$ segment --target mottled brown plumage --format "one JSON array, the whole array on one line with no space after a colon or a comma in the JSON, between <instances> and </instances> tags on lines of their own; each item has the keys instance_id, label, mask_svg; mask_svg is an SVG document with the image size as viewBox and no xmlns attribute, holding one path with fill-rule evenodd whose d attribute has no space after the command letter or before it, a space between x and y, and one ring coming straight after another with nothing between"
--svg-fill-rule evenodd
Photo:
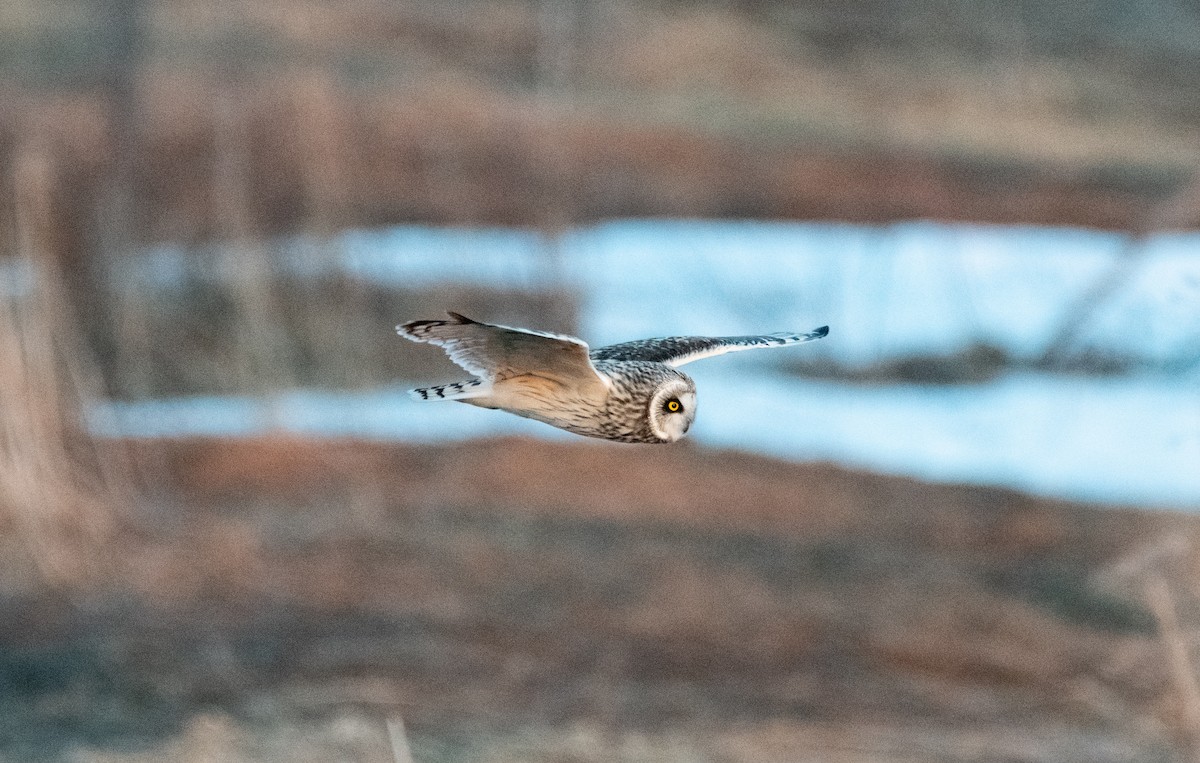
<instances>
[{"instance_id":1,"label":"mottled brown plumage","mask_svg":"<svg viewBox=\"0 0 1200 763\"><path fill-rule=\"evenodd\" d=\"M419 400L454 400L482 407L501 409L582 435L633 443L663 443L676 441L686 434L696 415L696 389L692 379L675 368L684 363L737 350L790 345L822 338L829 332L826 326L812 332L730 337L672 337L628 342L591 350L582 340L569 336L482 323L451 312L449 320L418 320L397 326L398 333L411 340L440 346L452 360L478 378L411 391Z\"/></svg>"}]
</instances>

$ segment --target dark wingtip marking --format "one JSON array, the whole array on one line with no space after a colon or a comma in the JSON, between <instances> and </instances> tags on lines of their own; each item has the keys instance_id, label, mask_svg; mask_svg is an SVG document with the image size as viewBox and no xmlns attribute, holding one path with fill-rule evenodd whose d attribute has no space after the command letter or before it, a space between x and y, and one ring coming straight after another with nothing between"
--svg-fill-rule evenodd
<instances>
[{"instance_id":1,"label":"dark wingtip marking","mask_svg":"<svg viewBox=\"0 0 1200 763\"><path fill-rule=\"evenodd\" d=\"M396 326L397 333L403 336L410 337L417 337L426 332L430 326L444 324L444 321L421 320L418 321L412 321Z\"/></svg>"},{"instance_id":2,"label":"dark wingtip marking","mask_svg":"<svg viewBox=\"0 0 1200 763\"><path fill-rule=\"evenodd\" d=\"M829 326L825 325L816 329L812 333L815 337L819 338L824 337L829 334Z\"/></svg>"},{"instance_id":3,"label":"dark wingtip marking","mask_svg":"<svg viewBox=\"0 0 1200 763\"><path fill-rule=\"evenodd\" d=\"M404 323L396 326L395 329L398 334L409 337L417 337L428 333L430 329L449 324L451 321L439 320L418 320ZM477 322L457 312L447 311L449 316L458 324L473 324Z\"/></svg>"}]
</instances>

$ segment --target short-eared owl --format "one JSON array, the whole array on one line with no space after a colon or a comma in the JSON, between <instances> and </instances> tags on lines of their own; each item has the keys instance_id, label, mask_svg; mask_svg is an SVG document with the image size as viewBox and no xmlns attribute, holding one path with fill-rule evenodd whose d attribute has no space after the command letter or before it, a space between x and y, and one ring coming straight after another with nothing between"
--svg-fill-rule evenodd
<instances>
[{"instance_id":1,"label":"short-eared owl","mask_svg":"<svg viewBox=\"0 0 1200 763\"><path fill-rule=\"evenodd\" d=\"M762 347L776 347L812 341L828 335L827 325L806 333L778 333L766 335L721 337L668 337L627 342L591 350L583 340L569 336L482 323L450 311L450 320L423 320L398 325L397 333L413 341L429 343L443 348L449 358L476 377L470 380L414 390L409 394L420 400L455 400L486 408L501 409L582 435L625 442L662 443L677 441L685 435L696 416L696 392L693 380L675 368L686 363L729 352Z\"/></svg>"}]
</instances>

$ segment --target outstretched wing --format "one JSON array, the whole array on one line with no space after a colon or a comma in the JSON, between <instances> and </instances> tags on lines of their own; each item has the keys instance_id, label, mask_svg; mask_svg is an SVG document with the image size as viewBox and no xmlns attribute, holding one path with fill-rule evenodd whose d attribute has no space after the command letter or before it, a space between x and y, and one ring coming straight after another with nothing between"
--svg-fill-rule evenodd
<instances>
[{"instance_id":1,"label":"outstretched wing","mask_svg":"<svg viewBox=\"0 0 1200 763\"><path fill-rule=\"evenodd\" d=\"M762 335L719 337L673 337L639 340L612 345L596 349L591 354L592 360L637 360L662 362L674 368L696 360L732 352L757 348L786 346L820 339L828 334L828 326L824 326L807 333L796 333L786 332Z\"/></svg>"},{"instance_id":2,"label":"outstretched wing","mask_svg":"<svg viewBox=\"0 0 1200 763\"><path fill-rule=\"evenodd\" d=\"M587 343L570 336L477 322L457 313L449 312L450 320L425 320L409 322L396 327L397 333L413 341L429 343L442 348L453 362L478 377L493 382L517 376L530 374L568 385L609 384L608 380L600 375L590 361Z\"/></svg>"}]
</instances>

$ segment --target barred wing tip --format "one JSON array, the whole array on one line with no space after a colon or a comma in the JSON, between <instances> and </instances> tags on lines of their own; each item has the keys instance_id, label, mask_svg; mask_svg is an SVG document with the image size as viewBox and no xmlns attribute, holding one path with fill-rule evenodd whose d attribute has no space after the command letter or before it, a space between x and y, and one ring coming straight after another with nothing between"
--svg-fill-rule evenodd
<instances>
[{"instance_id":1,"label":"barred wing tip","mask_svg":"<svg viewBox=\"0 0 1200 763\"><path fill-rule=\"evenodd\" d=\"M422 325L430 323L430 321L409 321L395 326L395 330L397 334L410 338L414 337L416 332L415 330Z\"/></svg>"},{"instance_id":2,"label":"barred wing tip","mask_svg":"<svg viewBox=\"0 0 1200 763\"><path fill-rule=\"evenodd\" d=\"M823 338L829 334L829 326L825 325L807 332L783 332L767 335L772 338L784 340L785 344L811 341Z\"/></svg>"}]
</instances>

